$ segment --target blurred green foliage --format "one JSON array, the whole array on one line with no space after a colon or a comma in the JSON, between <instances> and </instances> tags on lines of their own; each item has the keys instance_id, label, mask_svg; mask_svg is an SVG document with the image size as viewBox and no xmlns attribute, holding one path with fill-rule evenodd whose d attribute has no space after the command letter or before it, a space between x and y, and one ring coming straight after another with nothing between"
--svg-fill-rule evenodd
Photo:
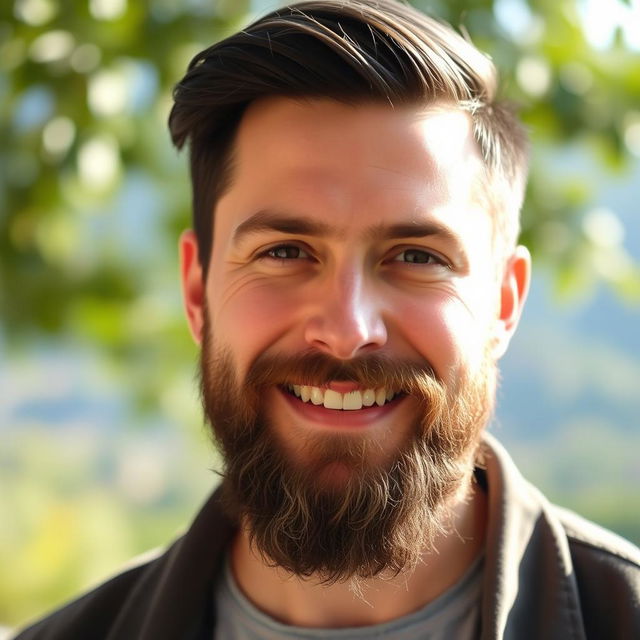
<instances>
[{"instance_id":1,"label":"blurred green foliage","mask_svg":"<svg viewBox=\"0 0 640 640\"><path fill-rule=\"evenodd\" d=\"M171 148L166 128L172 85L181 77L192 54L244 23L252 7L246 2L156 0L142 3L113 0L62 2L55 0L15 0L0 7L0 154L0 300L3 328L12 346L51 333L102 346L115 365L126 363L131 392L144 409L173 378L171 373L192 357L174 285L176 270L175 244L178 230L188 225L190 201L185 160ZM476 44L491 55L502 72L503 94L518 104L536 144L523 226L523 239L541 263L553 270L559 291L570 292L605 279L623 295L640 299L640 271L615 237L616 213L598 214L589 227L589 204L593 189L590 175L558 182L546 161L552 148L576 143L605 171L624 171L632 152L640 153L640 66L638 52L626 47L621 31L607 49L595 50L586 40L576 0L434 0L415 3L468 32Z\"/></svg>"},{"instance_id":2,"label":"blurred green foliage","mask_svg":"<svg viewBox=\"0 0 640 640\"><path fill-rule=\"evenodd\" d=\"M177 283L177 232L190 224L190 197L186 161L171 147L166 127L172 88L194 53L244 24L251 13L277 5L247 0L8 0L0 4L0 333L11 353L49 337L99 350L142 415L170 403L170 394L191 380L195 350L185 329ZM634 155L640 155L640 61L638 51L628 47L622 25L608 46L596 49L587 41L579 0L415 0L414 4L466 31L479 47L490 54L501 71L503 94L518 104L534 141L531 179L523 220L523 238L540 264L547 266L561 295L576 294L604 281L627 299L640 301L640 270L625 250L615 212L592 211L593 179L587 174L561 180L548 160L559 148L576 147L601 173L626 172ZM0 522L16 521L14 529L0 528L0 622L17 623L61 600L131 552L170 537L188 489L177 476L173 500L150 511L115 503L99 490L105 479L66 457L49 435L25 436L0 452L0 463L23 465L1 476L23 480L0 486ZM35 487L51 484L67 501L45 503ZM605 517L610 504L604 496L599 504ZM96 451L84 460L99 461ZM185 461L177 456L175 470Z\"/></svg>"},{"instance_id":3,"label":"blurred green foliage","mask_svg":"<svg viewBox=\"0 0 640 640\"><path fill-rule=\"evenodd\" d=\"M42 613L117 571L132 556L169 542L179 534L177 527L183 527L193 516L194 496L202 494L198 474L184 472L196 463L204 472L207 467L201 446L177 433L171 439L160 442L153 434L138 438L133 434L96 433L84 427L71 428L63 438L46 426L31 424L19 434L4 442L0 455L0 565L3 569L0 579L0 623L21 624L31 617Z\"/></svg>"}]
</instances>

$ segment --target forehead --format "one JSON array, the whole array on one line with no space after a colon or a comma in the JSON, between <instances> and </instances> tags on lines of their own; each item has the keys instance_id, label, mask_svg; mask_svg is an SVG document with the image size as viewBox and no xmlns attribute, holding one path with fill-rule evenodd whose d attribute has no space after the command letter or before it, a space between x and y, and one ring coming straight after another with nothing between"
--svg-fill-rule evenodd
<instances>
[{"instance_id":1,"label":"forehead","mask_svg":"<svg viewBox=\"0 0 640 640\"><path fill-rule=\"evenodd\" d=\"M260 209L283 209L334 218L334 222L380 224L388 223L393 216L407 217L417 212L433 215L444 207L461 212L478 203L483 163L475 140L470 115L450 104L443 103L426 106L404 106L395 108L381 103L347 104L327 99L308 99L268 98L253 103L245 113L237 132L234 148L231 186L221 199L216 214L216 233L229 224L239 224ZM226 220L230 211L234 220Z\"/></svg>"},{"instance_id":2,"label":"forehead","mask_svg":"<svg viewBox=\"0 0 640 640\"><path fill-rule=\"evenodd\" d=\"M256 153L276 156L279 162L290 163L289 168L311 165L321 168L325 163L335 167L347 165L353 169L379 160L380 167L433 168L433 164L442 168L458 164L461 157L481 159L472 134L472 122L468 113L448 103L436 103L429 106L406 106L394 107L378 103L346 104L328 99L311 99L297 100L277 97L257 101L248 108L239 127L235 148L237 158L247 164L256 159Z\"/></svg>"}]
</instances>

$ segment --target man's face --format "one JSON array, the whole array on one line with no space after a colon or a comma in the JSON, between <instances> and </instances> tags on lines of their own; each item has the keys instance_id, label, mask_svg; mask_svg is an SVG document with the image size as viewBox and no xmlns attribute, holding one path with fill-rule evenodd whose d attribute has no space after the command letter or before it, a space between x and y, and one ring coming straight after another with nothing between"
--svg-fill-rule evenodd
<instances>
[{"instance_id":1,"label":"man's face","mask_svg":"<svg viewBox=\"0 0 640 640\"><path fill-rule=\"evenodd\" d=\"M349 106L329 100L296 101L280 98L260 101L249 108L237 133L231 186L216 206L212 255L204 289L195 263L192 236L183 238L183 268L186 303L193 333L203 344L203 395L208 414L238 482L248 457L270 459L274 470L303 484L308 495L334 496L351 491L358 502L363 483L389 484L388 477L400 467L407 471L406 457L436 459L436 466L410 472L431 483L429 503L432 512L458 489L470 469L473 449L493 403L496 361L514 330L529 276L525 255L503 264L494 254L493 222L480 186L483 168L468 115L445 104L422 108L369 105ZM245 517L258 511L257 505L245 505ZM349 511L343 501L330 507Z\"/></svg>"}]
</instances>

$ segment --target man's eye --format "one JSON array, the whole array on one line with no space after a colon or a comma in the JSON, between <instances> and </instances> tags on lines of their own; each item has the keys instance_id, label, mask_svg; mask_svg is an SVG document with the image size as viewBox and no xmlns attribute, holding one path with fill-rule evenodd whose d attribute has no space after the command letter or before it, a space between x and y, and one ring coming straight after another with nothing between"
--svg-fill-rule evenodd
<instances>
[{"instance_id":1,"label":"man's eye","mask_svg":"<svg viewBox=\"0 0 640 640\"><path fill-rule=\"evenodd\" d=\"M287 260L306 259L310 257L308 253L298 246L292 245L278 245L267 250L264 255L277 260Z\"/></svg>"},{"instance_id":2,"label":"man's eye","mask_svg":"<svg viewBox=\"0 0 640 640\"><path fill-rule=\"evenodd\" d=\"M443 265L446 263L442 259L430 252L418 249L407 249L396 255L393 261L417 264L438 264Z\"/></svg>"}]
</instances>

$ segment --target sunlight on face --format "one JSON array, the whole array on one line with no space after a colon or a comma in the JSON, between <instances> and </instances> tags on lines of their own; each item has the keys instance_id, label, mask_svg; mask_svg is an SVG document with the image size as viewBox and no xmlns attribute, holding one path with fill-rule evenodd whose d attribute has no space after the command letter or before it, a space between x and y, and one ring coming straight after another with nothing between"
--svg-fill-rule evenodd
<instances>
[{"instance_id":1,"label":"sunlight on face","mask_svg":"<svg viewBox=\"0 0 640 640\"><path fill-rule=\"evenodd\" d=\"M374 104L350 106L328 100L294 100L279 98L260 101L249 108L237 134L233 182L216 207L213 251L207 283L207 299L213 333L229 350L240 381L260 354L291 354L316 350L342 361L373 353L427 364L449 386L481 367L497 314L499 293L492 260L492 219L476 197L483 168L468 114L444 104L425 108L397 108ZM274 427L295 422L300 435L334 427L321 408L309 402L293 403L276 386L264 392ZM408 398L391 412L367 412L370 433L388 434L391 422L397 439L407 431L397 427L415 422L415 410ZM363 408L340 417L340 430L361 430Z\"/></svg>"},{"instance_id":2,"label":"sunlight on face","mask_svg":"<svg viewBox=\"0 0 640 640\"><path fill-rule=\"evenodd\" d=\"M247 520L259 550L300 576L318 572L332 580L351 575L367 576L413 563L441 526L441 516L467 489L477 442L491 412L495 394L496 362L514 331L528 280L528 254L521 247L497 270L492 215L479 193L485 173L468 114L445 104L397 108L372 103L348 105L329 100L271 98L252 103L242 119L234 143L234 162L230 185L215 207L213 247L206 279L196 260L196 234L187 231L182 237L183 277L188 316L195 339L202 339L201 388L206 415L225 457L225 490L239 520Z\"/></svg>"}]
</instances>

